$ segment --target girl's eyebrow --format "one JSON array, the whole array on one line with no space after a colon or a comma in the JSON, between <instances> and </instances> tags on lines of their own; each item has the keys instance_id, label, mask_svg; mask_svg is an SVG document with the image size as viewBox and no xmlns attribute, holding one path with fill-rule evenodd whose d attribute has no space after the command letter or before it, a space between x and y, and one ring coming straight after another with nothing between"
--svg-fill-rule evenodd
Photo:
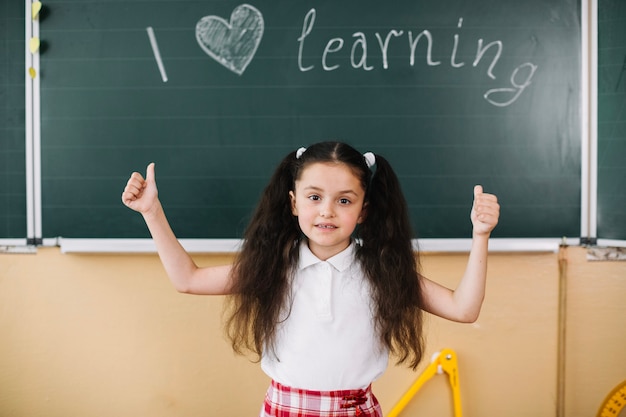
<instances>
[{"instance_id":1,"label":"girl's eyebrow","mask_svg":"<svg viewBox=\"0 0 626 417\"><path fill-rule=\"evenodd\" d=\"M321 192L325 191L322 188L312 185L304 187L304 191L310 191ZM356 196L359 194L358 193L350 189L348 190L339 191L337 194L341 194L342 195L347 194L351 194Z\"/></svg>"}]
</instances>

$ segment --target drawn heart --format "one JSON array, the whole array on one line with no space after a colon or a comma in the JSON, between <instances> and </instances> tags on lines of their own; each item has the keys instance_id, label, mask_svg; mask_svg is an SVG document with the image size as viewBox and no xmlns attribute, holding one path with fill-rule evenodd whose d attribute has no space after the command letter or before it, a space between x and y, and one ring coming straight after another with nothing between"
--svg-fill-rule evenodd
<instances>
[{"instance_id":1,"label":"drawn heart","mask_svg":"<svg viewBox=\"0 0 626 417\"><path fill-rule=\"evenodd\" d=\"M230 70L240 75L244 72L254 56L262 38L264 30L264 21L261 12L251 5L243 4L235 8L231 14L229 22L217 16L206 16L200 19L196 26L196 38L199 45L208 55Z\"/></svg>"}]
</instances>

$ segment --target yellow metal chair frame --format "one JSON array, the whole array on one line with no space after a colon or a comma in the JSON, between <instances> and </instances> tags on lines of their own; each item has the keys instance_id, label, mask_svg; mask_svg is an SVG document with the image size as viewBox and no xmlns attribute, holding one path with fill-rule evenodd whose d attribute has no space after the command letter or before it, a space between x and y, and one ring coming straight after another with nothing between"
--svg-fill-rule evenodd
<instances>
[{"instance_id":1,"label":"yellow metal chair frame","mask_svg":"<svg viewBox=\"0 0 626 417\"><path fill-rule=\"evenodd\" d=\"M423 372L409 389L392 409L386 417L397 417L419 390L429 379L438 374L446 373L452 390L454 413L454 417L462 417L461 403L457 361L456 353L451 349L443 349L434 356L432 362Z\"/></svg>"}]
</instances>

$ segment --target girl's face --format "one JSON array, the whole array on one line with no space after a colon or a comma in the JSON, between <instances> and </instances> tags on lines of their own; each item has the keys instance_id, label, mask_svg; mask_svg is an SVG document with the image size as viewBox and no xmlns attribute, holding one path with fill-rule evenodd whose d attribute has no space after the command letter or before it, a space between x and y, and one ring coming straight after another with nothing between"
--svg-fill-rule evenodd
<instances>
[{"instance_id":1,"label":"girl's face","mask_svg":"<svg viewBox=\"0 0 626 417\"><path fill-rule=\"evenodd\" d=\"M363 221L365 215L364 206L364 200L365 192L358 178L346 164L326 163L313 163L302 171L300 179L296 181L294 190L290 194L293 215L298 217L299 226L308 239L310 249L320 260L325 260L335 255L348 247L350 243L352 234L357 225Z\"/></svg>"}]
</instances>

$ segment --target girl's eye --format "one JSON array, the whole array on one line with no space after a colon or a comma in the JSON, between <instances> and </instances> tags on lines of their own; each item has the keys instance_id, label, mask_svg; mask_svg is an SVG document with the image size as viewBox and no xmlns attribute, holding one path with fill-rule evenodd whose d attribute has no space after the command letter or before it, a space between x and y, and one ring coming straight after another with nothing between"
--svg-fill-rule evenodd
<instances>
[{"instance_id":1,"label":"girl's eye","mask_svg":"<svg viewBox=\"0 0 626 417\"><path fill-rule=\"evenodd\" d=\"M313 201L319 201L321 199L320 196L316 195L310 195L308 198Z\"/></svg>"},{"instance_id":2,"label":"girl's eye","mask_svg":"<svg viewBox=\"0 0 626 417\"><path fill-rule=\"evenodd\" d=\"M350 204L350 200L346 198L342 198L339 200L340 204L345 205Z\"/></svg>"}]
</instances>

